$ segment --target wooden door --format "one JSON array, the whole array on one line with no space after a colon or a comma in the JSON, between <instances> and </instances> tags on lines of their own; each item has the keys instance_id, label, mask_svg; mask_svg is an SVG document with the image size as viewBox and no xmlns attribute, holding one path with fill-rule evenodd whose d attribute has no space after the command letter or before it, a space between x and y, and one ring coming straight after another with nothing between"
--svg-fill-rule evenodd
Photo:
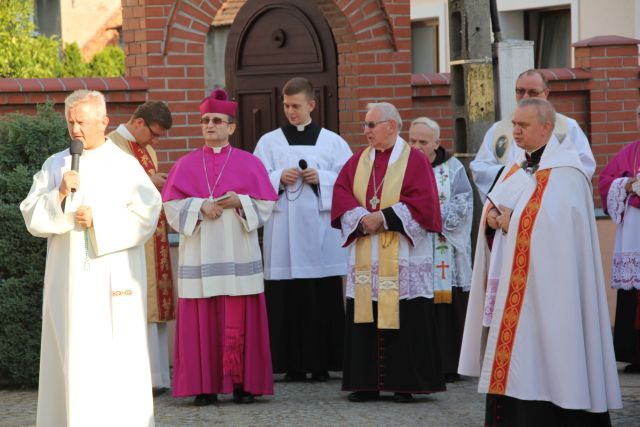
<instances>
[{"instance_id":1,"label":"wooden door","mask_svg":"<svg viewBox=\"0 0 640 427\"><path fill-rule=\"evenodd\" d=\"M234 145L252 152L260 136L287 123L283 112L281 92L283 86L290 78L298 76L308 78L314 87L317 105L312 115L314 121L331 130L338 132L337 66L336 49L331 30L322 14L312 1L286 0L250 0L240 9L230 29L225 56L226 79L228 92L239 103L238 128L232 141Z\"/></svg>"}]
</instances>

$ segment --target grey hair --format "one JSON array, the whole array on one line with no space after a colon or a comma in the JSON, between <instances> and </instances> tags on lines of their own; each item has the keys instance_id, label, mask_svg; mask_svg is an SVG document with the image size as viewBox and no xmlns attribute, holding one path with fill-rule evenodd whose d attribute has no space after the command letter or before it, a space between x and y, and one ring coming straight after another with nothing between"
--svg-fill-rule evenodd
<instances>
[{"instance_id":1,"label":"grey hair","mask_svg":"<svg viewBox=\"0 0 640 427\"><path fill-rule=\"evenodd\" d=\"M548 101L544 99L536 98L525 98L518 103L518 108L522 108L531 106L536 108L539 123L543 124L546 122L550 122L554 128L555 127L556 117L556 112L552 104Z\"/></svg>"},{"instance_id":2,"label":"grey hair","mask_svg":"<svg viewBox=\"0 0 640 427\"><path fill-rule=\"evenodd\" d=\"M427 117L421 117L417 118L411 122L411 127L415 125L421 124L426 126L435 131L436 135L436 139L439 139L440 135L440 128L439 124L435 121Z\"/></svg>"},{"instance_id":3,"label":"grey hair","mask_svg":"<svg viewBox=\"0 0 640 427\"><path fill-rule=\"evenodd\" d=\"M381 118L384 120L392 120L397 123L398 131L402 130L402 120L400 115L397 109L393 104L386 102L381 102L377 103L371 103L367 104L367 110L370 111L374 109L379 109L382 113L383 117Z\"/></svg>"},{"instance_id":4,"label":"grey hair","mask_svg":"<svg viewBox=\"0 0 640 427\"><path fill-rule=\"evenodd\" d=\"M65 98L65 117L68 118L69 110L79 104L84 103L93 103L96 107L93 111L93 113L97 119L102 119L106 117L106 101L104 95L98 91L81 89L75 91Z\"/></svg>"},{"instance_id":5,"label":"grey hair","mask_svg":"<svg viewBox=\"0 0 640 427\"><path fill-rule=\"evenodd\" d=\"M640 106L639 104L636 108L636 113L639 114L640 114Z\"/></svg>"}]
</instances>

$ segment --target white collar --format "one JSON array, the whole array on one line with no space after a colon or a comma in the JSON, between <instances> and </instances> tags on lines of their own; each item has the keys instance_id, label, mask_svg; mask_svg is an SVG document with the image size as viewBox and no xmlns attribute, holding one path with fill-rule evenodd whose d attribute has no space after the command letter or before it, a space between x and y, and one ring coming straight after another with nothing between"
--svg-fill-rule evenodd
<instances>
[{"instance_id":1,"label":"white collar","mask_svg":"<svg viewBox=\"0 0 640 427\"><path fill-rule=\"evenodd\" d=\"M117 127L116 132L118 133L128 140L136 142L135 138L127 128L124 124L121 124Z\"/></svg>"},{"instance_id":2,"label":"white collar","mask_svg":"<svg viewBox=\"0 0 640 427\"><path fill-rule=\"evenodd\" d=\"M294 125L299 132L301 132L305 130L306 126L308 126L312 121L311 117L306 124L300 125Z\"/></svg>"},{"instance_id":3,"label":"white collar","mask_svg":"<svg viewBox=\"0 0 640 427\"><path fill-rule=\"evenodd\" d=\"M398 135L389 158L389 164L391 164L398 160L406 143L402 138ZM372 149L370 152L370 158L372 161L375 160L375 154L376 150Z\"/></svg>"}]
</instances>

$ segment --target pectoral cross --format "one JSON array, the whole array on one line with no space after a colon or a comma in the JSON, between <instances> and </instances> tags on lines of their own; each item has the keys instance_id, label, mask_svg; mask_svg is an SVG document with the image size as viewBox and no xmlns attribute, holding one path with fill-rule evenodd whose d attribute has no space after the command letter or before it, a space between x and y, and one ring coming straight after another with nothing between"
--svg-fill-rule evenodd
<instances>
[{"instance_id":1,"label":"pectoral cross","mask_svg":"<svg viewBox=\"0 0 640 427\"><path fill-rule=\"evenodd\" d=\"M377 197L378 196L374 194L374 195L369 201L372 208L373 209L375 210L380 201L379 200Z\"/></svg>"},{"instance_id":2,"label":"pectoral cross","mask_svg":"<svg viewBox=\"0 0 640 427\"><path fill-rule=\"evenodd\" d=\"M444 260L442 260L440 264L436 265L436 268L440 268L442 272L442 280L446 279L445 278L445 268L449 268L449 265L445 264Z\"/></svg>"}]
</instances>

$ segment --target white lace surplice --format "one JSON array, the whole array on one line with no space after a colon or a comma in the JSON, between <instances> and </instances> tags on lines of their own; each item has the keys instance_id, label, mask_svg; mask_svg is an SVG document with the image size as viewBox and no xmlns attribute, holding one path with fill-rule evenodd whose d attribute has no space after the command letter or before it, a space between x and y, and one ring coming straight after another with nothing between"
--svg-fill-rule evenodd
<instances>
[{"instance_id":1,"label":"white lace surplice","mask_svg":"<svg viewBox=\"0 0 640 427\"><path fill-rule=\"evenodd\" d=\"M628 178L619 178L613 181L607 196L608 212L617 226L612 267L611 287L617 289L640 289L640 210L627 203L627 193L625 188Z\"/></svg>"},{"instance_id":2,"label":"white lace surplice","mask_svg":"<svg viewBox=\"0 0 640 427\"><path fill-rule=\"evenodd\" d=\"M420 297L433 298L432 244L433 234L428 232L412 218L409 210L404 203L399 202L391 207L402 222L406 235L401 235L399 249L399 287L400 299L412 299ZM358 207L343 214L341 218L342 232L345 241L356 229L361 218L369 213L364 207ZM355 295L354 285L355 281L355 239L348 247L349 264L347 277L346 296L353 299ZM377 302L378 288L378 237L374 235L372 239L372 299Z\"/></svg>"},{"instance_id":3,"label":"white lace surplice","mask_svg":"<svg viewBox=\"0 0 640 427\"><path fill-rule=\"evenodd\" d=\"M443 229L442 234L454 248L453 278L452 285L460 287L465 290L469 290L471 281L471 230L473 215L473 200L472 189L463 165L456 158L453 157L447 160L449 170L450 190L450 198L447 203L441 203L441 212Z\"/></svg>"}]
</instances>

